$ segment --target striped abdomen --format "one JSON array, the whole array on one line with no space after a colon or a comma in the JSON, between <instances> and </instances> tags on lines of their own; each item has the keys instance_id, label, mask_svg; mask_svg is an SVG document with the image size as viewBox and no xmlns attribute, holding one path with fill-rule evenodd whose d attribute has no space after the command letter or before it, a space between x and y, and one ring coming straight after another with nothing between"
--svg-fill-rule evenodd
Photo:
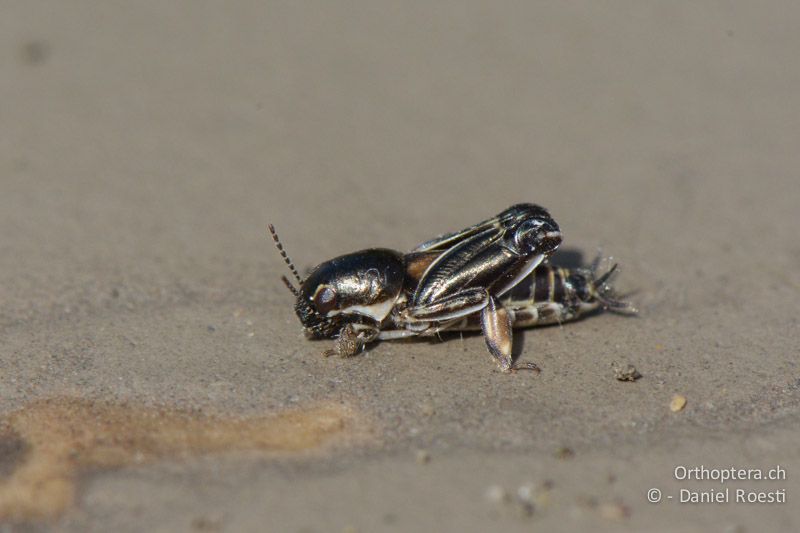
<instances>
[{"instance_id":1,"label":"striped abdomen","mask_svg":"<svg viewBox=\"0 0 800 533\"><path fill-rule=\"evenodd\" d=\"M503 297L503 302L524 302L528 304L558 303L562 304L571 303L577 299L577 295L570 277L571 272L567 269L547 264L538 266L533 273L524 279Z\"/></svg>"},{"instance_id":2,"label":"striped abdomen","mask_svg":"<svg viewBox=\"0 0 800 533\"><path fill-rule=\"evenodd\" d=\"M559 323L575 319L581 315L600 307L599 295L594 277L589 269L569 269L547 264L539 266L510 291L501 297L501 303L509 313L514 327L518 328ZM447 327L448 330L471 330L480 329L480 314L467 316L464 320Z\"/></svg>"},{"instance_id":3,"label":"striped abdomen","mask_svg":"<svg viewBox=\"0 0 800 533\"><path fill-rule=\"evenodd\" d=\"M538 267L531 276L527 277L502 299L503 305L512 312L514 328L558 323L575 319L581 314L597 308L600 304L593 298L594 287L590 278L585 273L547 264Z\"/></svg>"}]
</instances>

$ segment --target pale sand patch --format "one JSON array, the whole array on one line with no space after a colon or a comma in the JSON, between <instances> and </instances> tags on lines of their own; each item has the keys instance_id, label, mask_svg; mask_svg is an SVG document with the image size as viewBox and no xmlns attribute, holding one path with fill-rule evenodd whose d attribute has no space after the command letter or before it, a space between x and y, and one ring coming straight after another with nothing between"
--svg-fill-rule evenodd
<instances>
[{"instance_id":1,"label":"pale sand patch","mask_svg":"<svg viewBox=\"0 0 800 533\"><path fill-rule=\"evenodd\" d=\"M358 426L354 414L346 407L336 404L322 404L265 416L249 417L211 415L162 407L157 408L71 398L58 398L36 401L6 416L1 440L15 464L2 466L9 476L0 484L0 518L16 520L56 518L74 502L76 487L76 473L85 467L106 469L150 462L165 458L182 458L222 452L254 450L270 453L296 453L317 448L344 434L353 435Z\"/></svg>"}]
</instances>

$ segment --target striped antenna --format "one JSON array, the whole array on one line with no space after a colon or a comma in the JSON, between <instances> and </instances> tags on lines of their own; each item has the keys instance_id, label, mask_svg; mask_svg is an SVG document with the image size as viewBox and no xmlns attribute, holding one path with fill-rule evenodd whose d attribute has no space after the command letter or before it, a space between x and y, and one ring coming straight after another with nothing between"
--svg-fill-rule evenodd
<instances>
[{"instance_id":1,"label":"striped antenna","mask_svg":"<svg viewBox=\"0 0 800 533\"><path fill-rule=\"evenodd\" d=\"M276 246L284 261L292 273L298 284L302 285L303 281L292 261L286 253L273 225L269 223L268 227L269 231ZM293 294L296 296L300 293L285 276L282 276L283 281Z\"/></svg>"},{"instance_id":2,"label":"striped antenna","mask_svg":"<svg viewBox=\"0 0 800 533\"><path fill-rule=\"evenodd\" d=\"M300 295L299 291L295 288L288 278L284 275L280 277L288 289L292 292L295 297L299 297Z\"/></svg>"}]
</instances>

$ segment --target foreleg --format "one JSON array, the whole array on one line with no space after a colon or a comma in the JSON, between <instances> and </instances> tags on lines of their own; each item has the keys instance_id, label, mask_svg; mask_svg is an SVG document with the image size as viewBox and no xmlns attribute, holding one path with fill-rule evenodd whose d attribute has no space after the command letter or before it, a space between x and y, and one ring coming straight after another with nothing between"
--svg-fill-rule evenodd
<instances>
[{"instance_id":1,"label":"foreleg","mask_svg":"<svg viewBox=\"0 0 800 533\"><path fill-rule=\"evenodd\" d=\"M341 330L334 343L333 349L330 349L323 352L323 356L327 357L333 355L337 355L341 357L351 357L362 351L366 344L378 338L379 330L372 328L366 328L362 327L357 331L353 324L347 324Z\"/></svg>"}]
</instances>

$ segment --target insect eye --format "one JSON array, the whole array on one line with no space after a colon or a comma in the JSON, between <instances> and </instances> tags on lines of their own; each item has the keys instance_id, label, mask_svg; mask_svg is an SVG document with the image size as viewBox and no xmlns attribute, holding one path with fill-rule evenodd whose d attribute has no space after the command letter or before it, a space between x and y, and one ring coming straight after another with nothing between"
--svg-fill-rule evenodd
<instances>
[{"instance_id":1,"label":"insect eye","mask_svg":"<svg viewBox=\"0 0 800 533\"><path fill-rule=\"evenodd\" d=\"M324 314L336 308L337 304L337 295L335 290L329 287L325 287L315 293L314 299L314 303L318 311Z\"/></svg>"}]
</instances>

